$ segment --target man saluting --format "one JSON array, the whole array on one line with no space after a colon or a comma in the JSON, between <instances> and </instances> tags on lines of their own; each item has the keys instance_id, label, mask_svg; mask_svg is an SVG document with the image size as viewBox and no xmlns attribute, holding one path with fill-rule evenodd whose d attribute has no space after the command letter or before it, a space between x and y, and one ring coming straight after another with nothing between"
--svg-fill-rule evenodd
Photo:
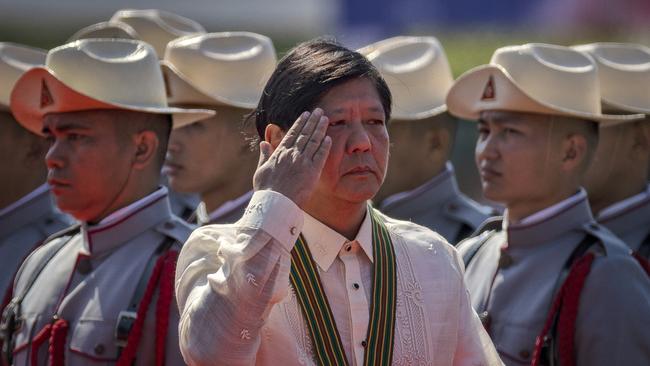
<instances>
[{"instance_id":1,"label":"man saluting","mask_svg":"<svg viewBox=\"0 0 650 366\"><path fill-rule=\"evenodd\" d=\"M300 44L281 60L266 86L255 115L262 154L253 180L255 192L242 218L233 225L209 225L196 230L183 247L177 267L176 290L181 313L180 344L185 361L192 365L222 364L235 365L265 364L276 365L311 364L340 365L382 364L489 365L501 363L469 302L458 254L442 237L423 227L386 217L367 205L383 183L390 145L385 122L390 119L391 97L388 88L371 63L361 55L330 41L318 40Z\"/></svg>"}]
</instances>

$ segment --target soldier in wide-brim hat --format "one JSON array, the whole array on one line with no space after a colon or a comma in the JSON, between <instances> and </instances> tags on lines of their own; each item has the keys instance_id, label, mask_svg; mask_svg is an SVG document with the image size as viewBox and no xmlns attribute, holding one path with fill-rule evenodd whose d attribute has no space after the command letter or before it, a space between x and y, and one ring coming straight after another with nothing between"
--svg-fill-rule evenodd
<instances>
[{"instance_id":1,"label":"soldier in wide-brim hat","mask_svg":"<svg viewBox=\"0 0 650 366\"><path fill-rule=\"evenodd\" d=\"M458 248L466 264L465 276L474 307L480 315L506 365L568 365L641 365L650 362L650 318L650 281L625 244L597 223L592 216L586 192L581 186L594 155L598 141L598 126L636 119L643 116L602 114L597 66L591 58L571 48L544 44L502 47L494 52L490 64L477 67L460 76L448 94L447 105L451 113L462 118L476 121L479 133L475 153L485 197L506 206L505 217L487 221L474 237L460 243Z\"/></svg>"},{"instance_id":2,"label":"soldier in wide-brim hat","mask_svg":"<svg viewBox=\"0 0 650 366\"><path fill-rule=\"evenodd\" d=\"M44 66L29 69L16 83L11 94L11 109L22 126L34 133L44 135L51 143L45 159L48 170L48 178L57 206L77 219L81 223L52 236L24 262L15 280L14 297L5 313L3 322L11 335L10 349L15 364L86 365L111 363L144 365L157 364L183 365L178 346L178 312L173 300L173 277L176 253L192 229L171 213L166 188L159 186L159 177L171 128L209 117L214 112L207 110L174 108L167 105L163 78L154 49L142 41L111 39L84 39L49 50Z\"/></svg>"}]
</instances>

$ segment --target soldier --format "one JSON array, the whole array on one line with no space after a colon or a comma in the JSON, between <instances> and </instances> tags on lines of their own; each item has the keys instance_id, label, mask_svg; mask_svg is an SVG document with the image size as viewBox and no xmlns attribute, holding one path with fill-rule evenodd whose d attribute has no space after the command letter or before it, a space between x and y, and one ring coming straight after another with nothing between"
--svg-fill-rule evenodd
<instances>
[{"instance_id":1,"label":"soldier","mask_svg":"<svg viewBox=\"0 0 650 366\"><path fill-rule=\"evenodd\" d=\"M508 365L648 365L650 359L650 281L623 243L593 220L585 191L580 187L594 153L598 139L598 125L626 121L639 115L607 115L601 113L597 68L592 59L570 48L543 44L502 47L493 54L490 65L480 66L463 74L450 89L447 100L450 113L467 120L478 120L479 136L475 152L485 198L505 204L505 217L484 223L479 235L461 242L458 247L466 264L466 279L473 305L482 318L504 362Z\"/></svg>"},{"instance_id":2,"label":"soldier","mask_svg":"<svg viewBox=\"0 0 650 366\"><path fill-rule=\"evenodd\" d=\"M178 313L173 303L173 272L176 253L192 229L171 213L166 188L159 186L159 178L172 121L177 125L208 117L212 111L169 108L166 102L163 79L154 50L141 41L95 39L78 41L50 50L45 66L29 70L17 81L11 95L11 108L18 121L28 130L45 135L51 143L46 158L48 177L58 207L82 222L54 236L26 259L15 279L14 297L4 314L3 324L11 340L8 354L16 365L91 365L95 364L144 365L156 364L181 365L182 361L178 347L177 331Z\"/></svg>"},{"instance_id":3,"label":"soldier","mask_svg":"<svg viewBox=\"0 0 650 366\"><path fill-rule=\"evenodd\" d=\"M256 106L265 83L275 67L277 59L272 42L267 36L246 32L224 32L183 37L168 44L164 59L161 63L167 84L168 101L171 105L184 106L198 106L215 110L215 117L194 123L173 131L170 140L164 172L168 175L170 185L175 191L183 193L198 193L202 200L197 210L197 221L199 225L222 223L234 223L242 216L252 194L252 177L257 165L257 154L244 134L251 135L255 132L250 123L244 126L244 119Z\"/></svg>"},{"instance_id":4,"label":"soldier","mask_svg":"<svg viewBox=\"0 0 650 366\"><path fill-rule=\"evenodd\" d=\"M203 26L193 20L168 12L155 9L138 10L132 9L123 9L116 12L109 21L97 23L84 28L75 33L68 42L81 39L103 38L138 39L146 42L154 47L159 58L163 57L167 43L177 38L195 34L205 33ZM199 197L194 194L183 194L170 189L169 198L173 213L187 221L194 221L196 208L200 201ZM167 178L164 174L160 179L163 185L168 186Z\"/></svg>"},{"instance_id":5,"label":"soldier","mask_svg":"<svg viewBox=\"0 0 650 366\"><path fill-rule=\"evenodd\" d=\"M330 41L316 40L297 45L279 63L265 87L256 112L256 126L260 140L260 162L253 178L255 191L243 217L233 225L207 225L196 230L184 246L177 268L177 296L183 316L180 326L181 351L190 365L298 365L364 365L418 364L437 365L496 365L501 364L469 301L457 252L442 237L423 227L407 222L390 219L367 205L378 190L385 173L389 145L386 122L390 117L391 92L375 68L365 57Z\"/></svg>"},{"instance_id":6,"label":"soldier","mask_svg":"<svg viewBox=\"0 0 650 366\"><path fill-rule=\"evenodd\" d=\"M601 99L603 108L614 113L645 113L645 119L631 121L611 126L602 126L600 130L600 139L593 163L586 175L586 188L589 193L589 199L597 220L617 235L636 252L646 259L650 259L650 173L650 48L641 45L625 44L599 43L575 47L580 51L589 53L597 63L600 77Z\"/></svg>"},{"instance_id":7,"label":"soldier","mask_svg":"<svg viewBox=\"0 0 650 366\"><path fill-rule=\"evenodd\" d=\"M389 127L389 134L391 138L391 157L386 179L375 199L382 211L392 217L409 220L434 230L454 244L468 236L486 219L494 212L490 209L479 205L464 195L459 190L452 165L448 160L452 149L458 122L446 112L445 97L453 82L451 71L444 50L435 37L394 37L366 47L360 50L377 67L387 83L393 96L393 113Z\"/></svg>"},{"instance_id":8,"label":"soldier","mask_svg":"<svg viewBox=\"0 0 650 366\"><path fill-rule=\"evenodd\" d=\"M46 51L11 43L0 43L0 155L3 160L3 174L5 178L0 180L0 269L0 312L12 298L13 278L20 265L30 252L41 244L48 236L71 225L73 221L56 209L52 201L49 188L46 183L47 170L43 161L48 143L44 138L25 129L16 122L9 109L9 96L15 82L27 69L45 64Z\"/></svg>"}]
</instances>

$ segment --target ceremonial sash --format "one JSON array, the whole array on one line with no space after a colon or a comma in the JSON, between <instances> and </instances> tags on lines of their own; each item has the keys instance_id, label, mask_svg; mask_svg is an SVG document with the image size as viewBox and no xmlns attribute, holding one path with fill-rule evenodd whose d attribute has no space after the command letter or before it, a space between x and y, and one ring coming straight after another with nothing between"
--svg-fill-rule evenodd
<instances>
[{"instance_id":1,"label":"ceremonial sash","mask_svg":"<svg viewBox=\"0 0 650 366\"><path fill-rule=\"evenodd\" d=\"M379 214L369 207L367 212L371 215L374 266L370 315L364 360L364 365L391 365L392 356L395 326L396 292L396 263L394 251L388 230ZM307 323L316 357L321 365L348 365L347 360L329 303L323 288L317 268L304 238L300 235L292 251L290 280Z\"/></svg>"}]
</instances>

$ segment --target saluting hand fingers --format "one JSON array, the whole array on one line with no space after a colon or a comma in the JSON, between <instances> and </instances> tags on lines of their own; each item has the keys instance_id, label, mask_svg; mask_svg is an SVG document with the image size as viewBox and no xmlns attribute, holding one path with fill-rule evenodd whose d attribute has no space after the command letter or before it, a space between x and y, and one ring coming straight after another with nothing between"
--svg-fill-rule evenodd
<instances>
[{"instance_id":1,"label":"saluting hand fingers","mask_svg":"<svg viewBox=\"0 0 650 366\"><path fill-rule=\"evenodd\" d=\"M320 120L323 115L322 109L316 108L311 114L299 134L297 140L296 138L295 147L301 152L303 152L312 137L312 135L318 124Z\"/></svg>"},{"instance_id":2,"label":"saluting hand fingers","mask_svg":"<svg viewBox=\"0 0 650 366\"><path fill-rule=\"evenodd\" d=\"M288 148L292 147L295 143L301 132L304 126L311 114L307 111L302 113L287 132L283 138L279 145L283 147Z\"/></svg>"},{"instance_id":3,"label":"saluting hand fingers","mask_svg":"<svg viewBox=\"0 0 650 366\"><path fill-rule=\"evenodd\" d=\"M329 125L329 119L325 116L321 116L304 149L304 154L309 157L313 159L314 154L319 148L321 146Z\"/></svg>"}]
</instances>

